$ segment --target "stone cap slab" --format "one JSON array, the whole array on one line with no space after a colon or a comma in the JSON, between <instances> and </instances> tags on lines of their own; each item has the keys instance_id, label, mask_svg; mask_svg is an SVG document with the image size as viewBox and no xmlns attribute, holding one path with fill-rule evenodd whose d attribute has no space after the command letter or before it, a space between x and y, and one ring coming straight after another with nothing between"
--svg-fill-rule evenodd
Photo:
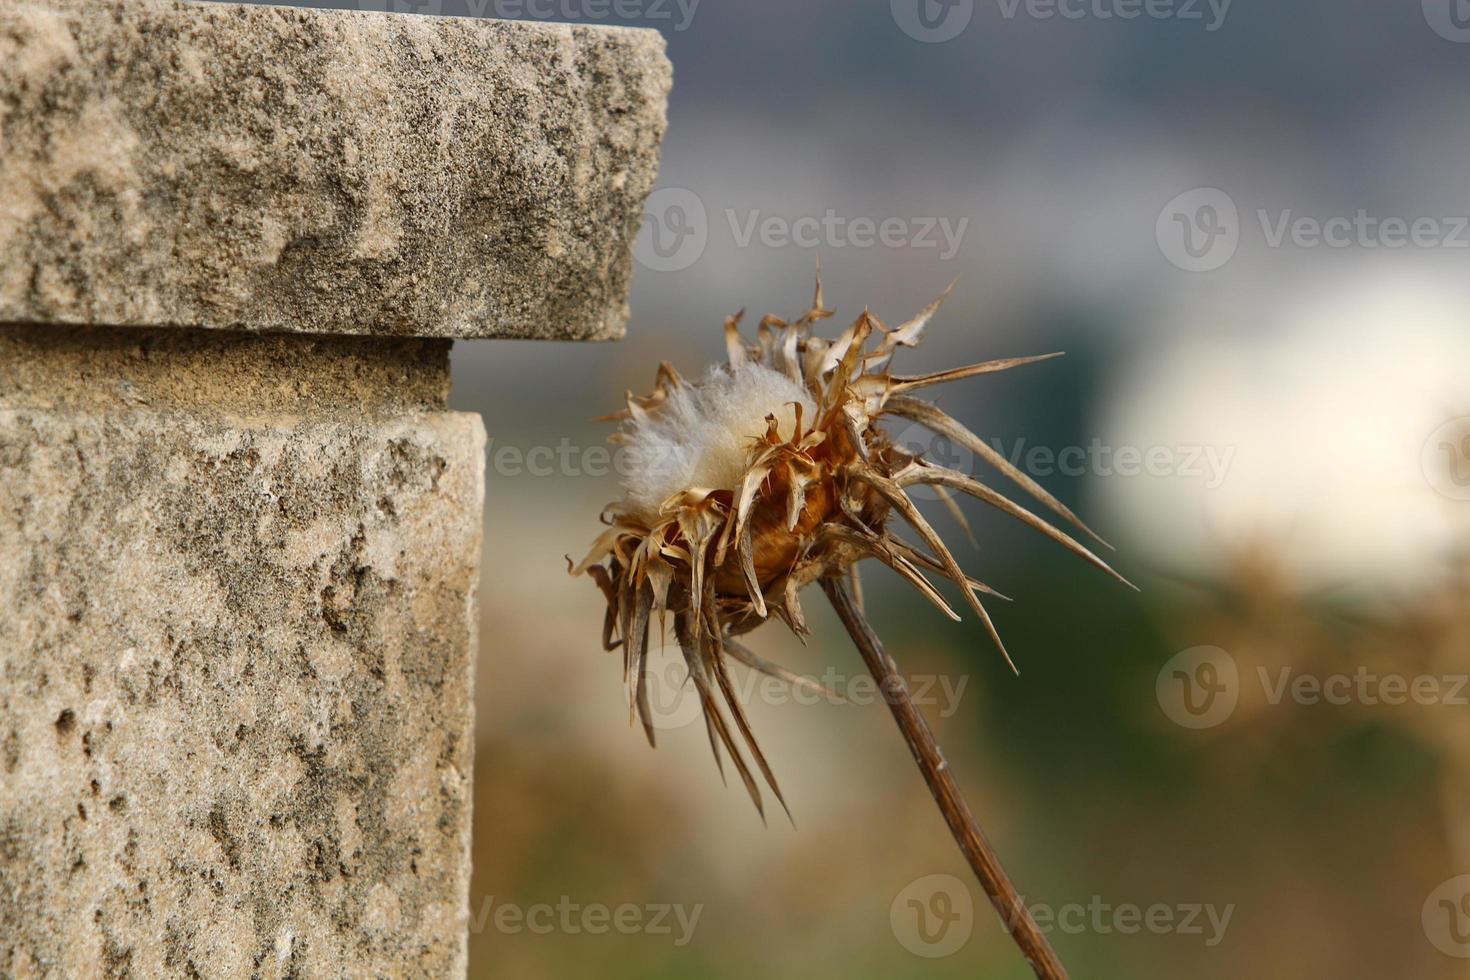
<instances>
[{"instance_id":1,"label":"stone cap slab","mask_svg":"<svg viewBox=\"0 0 1470 980\"><path fill-rule=\"evenodd\" d=\"M238 330L465 338L605 339L622 335L641 207L655 180L671 73L661 36L651 30L160 0L6 0L0 4L0 322L129 326L192 326Z\"/></svg>"}]
</instances>

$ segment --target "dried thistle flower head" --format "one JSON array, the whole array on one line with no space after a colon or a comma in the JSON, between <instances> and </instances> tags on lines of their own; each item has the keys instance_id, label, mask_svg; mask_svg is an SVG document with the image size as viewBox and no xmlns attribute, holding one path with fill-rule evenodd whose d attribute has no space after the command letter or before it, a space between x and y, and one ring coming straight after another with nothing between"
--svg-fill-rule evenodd
<instances>
[{"instance_id":1,"label":"dried thistle flower head","mask_svg":"<svg viewBox=\"0 0 1470 980\"><path fill-rule=\"evenodd\" d=\"M669 617L698 694L716 761L727 750L762 815L761 792L730 729L732 719L766 781L786 806L770 766L756 743L730 677L729 658L797 685L804 680L757 656L738 639L773 615L803 637L808 632L798 598L803 586L820 581L881 687L958 841L1040 976L1065 975L985 844L925 724L863 616L855 588L858 562L871 557L890 567L951 619L961 618L925 575L930 573L953 581L1009 663L1010 659L980 597L1000 595L968 575L907 493L916 486L935 487L963 526L964 518L948 491L970 495L1031 526L1110 574L1117 574L1078 540L965 473L945 468L895 443L880 424L887 418L920 424L984 459L1065 521L1095 538L1075 515L966 427L915 394L929 387L1048 359L1056 354L994 360L929 374L901 376L890 369L899 347L917 347L944 294L907 322L891 329L867 311L833 340L815 335L814 326L828 317L819 278L812 307L793 323L769 315L759 322L754 346L739 335L740 313L725 322L728 362L691 384L664 362L652 394L627 399L622 430L613 437L632 457L623 500L603 511L607 527L572 574L589 573L606 597L604 646L622 649L630 700L652 745L654 738L646 675L652 629L661 640ZM919 538L913 543L897 533L895 516Z\"/></svg>"},{"instance_id":2,"label":"dried thistle flower head","mask_svg":"<svg viewBox=\"0 0 1470 980\"><path fill-rule=\"evenodd\" d=\"M915 393L932 386L1049 359L1057 354L994 360L930 374L905 376L890 371L897 349L917 346L944 294L907 322L890 329L867 310L834 340L818 337L812 327L828 317L819 280L812 308L793 323L769 315L759 322L756 344L747 346L739 334L740 313L725 322L728 361L692 384L664 362L652 395L628 398L626 409L607 418L626 422L612 440L625 446L630 463L624 499L603 511L608 526L574 573L590 572L608 600L603 642L610 650L621 646L632 701L651 743L654 738L645 684L651 624L671 619L703 707L718 761L722 744L736 763L758 808L761 798L715 698L716 688L779 799L777 784L752 737L728 676L727 657L787 679L792 676L753 655L736 639L774 615L800 636L808 633L798 598L801 588L821 578L854 576L858 562L871 557L890 567L950 618L961 618L925 576L927 571L955 582L997 646L1011 662L980 597L999 594L968 576L905 491L923 485L973 496L1032 526L1100 568L1112 570L1079 541L965 473L942 467L894 443L880 423L890 417L918 423L985 459L1059 516L1091 536L1077 516L967 428ZM920 541L911 543L894 530L892 517L902 517Z\"/></svg>"}]
</instances>

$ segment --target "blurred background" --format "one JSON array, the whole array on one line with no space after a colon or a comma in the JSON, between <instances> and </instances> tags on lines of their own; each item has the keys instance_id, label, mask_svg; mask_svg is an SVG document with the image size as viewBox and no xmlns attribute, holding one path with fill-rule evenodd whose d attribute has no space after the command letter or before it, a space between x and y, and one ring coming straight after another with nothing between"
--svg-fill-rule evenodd
<instances>
[{"instance_id":1,"label":"blurred background","mask_svg":"<svg viewBox=\"0 0 1470 980\"><path fill-rule=\"evenodd\" d=\"M485 415L490 444L478 705L472 977L743 978L1030 976L965 867L884 706L861 687L862 664L816 593L806 603L815 637L804 648L776 624L752 635L759 652L850 694L850 704L818 703L745 679L747 707L793 811L762 824L738 785L723 786L673 662L657 667L662 732L656 752L628 722L618 656L599 649L603 602L590 580L568 578L563 554L581 558L619 484L597 417L650 386L661 359L690 376L723 356L721 319L738 309L791 316L806 309L818 255L839 328L866 307L897 324L959 277L924 346L899 364L915 370L1060 349L1065 359L949 386L936 399L1075 509L1116 547L1115 565L1142 588L1135 594L995 514L969 510L980 547L959 553L970 571L1015 599L994 614L1022 673L1012 677L976 622L949 623L880 568L866 574L870 618L914 684L981 821L1075 977L1470 977L1470 380L1470 7L1461 0L1214 0L620 0L361 0L364 9L624 24L663 31L676 72L659 188L647 207L627 339L613 345L457 344L453 404ZM1002 487L1005 481L950 445L918 447Z\"/></svg>"}]
</instances>

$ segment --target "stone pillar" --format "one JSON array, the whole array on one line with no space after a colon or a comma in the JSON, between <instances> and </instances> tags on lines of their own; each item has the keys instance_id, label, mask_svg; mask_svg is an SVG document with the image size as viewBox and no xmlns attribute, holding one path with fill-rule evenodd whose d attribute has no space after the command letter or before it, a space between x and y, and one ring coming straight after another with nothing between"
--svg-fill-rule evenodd
<instances>
[{"instance_id":1,"label":"stone pillar","mask_svg":"<svg viewBox=\"0 0 1470 980\"><path fill-rule=\"evenodd\" d=\"M485 437L479 418L446 410L452 339L485 337L610 338L623 331L632 238L655 171L670 72L657 34L643 31L143 0L0 4L0 976L457 976L465 971L476 618Z\"/></svg>"}]
</instances>

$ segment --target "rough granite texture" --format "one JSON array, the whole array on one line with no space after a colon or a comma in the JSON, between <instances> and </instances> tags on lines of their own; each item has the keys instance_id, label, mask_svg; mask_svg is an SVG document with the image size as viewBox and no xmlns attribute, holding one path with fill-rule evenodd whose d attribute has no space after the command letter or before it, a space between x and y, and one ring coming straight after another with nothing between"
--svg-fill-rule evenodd
<instances>
[{"instance_id":1,"label":"rough granite texture","mask_svg":"<svg viewBox=\"0 0 1470 980\"><path fill-rule=\"evenodd\" d=\"M3 0L0 4L0 322L173 326L338 334L599 339L622 335L640 209L655 180L670 74L661 36L652 30L149 0Z\"/></svg>"},{"instance_id":2,"label":"rough granite texture","mask_svg":"<svg viewBox=\"0 0 1470 980\"><path fill-rule=\"evenodd\" d=\"M475 602L480 555L484 433L478 417L441 410L447 379L447 342L360 338L257 337L181 331L84 331L67 339L65 327L0 329L0 658L0 977L462 977L468 892Z\"/></svg>"}]
</instances>

